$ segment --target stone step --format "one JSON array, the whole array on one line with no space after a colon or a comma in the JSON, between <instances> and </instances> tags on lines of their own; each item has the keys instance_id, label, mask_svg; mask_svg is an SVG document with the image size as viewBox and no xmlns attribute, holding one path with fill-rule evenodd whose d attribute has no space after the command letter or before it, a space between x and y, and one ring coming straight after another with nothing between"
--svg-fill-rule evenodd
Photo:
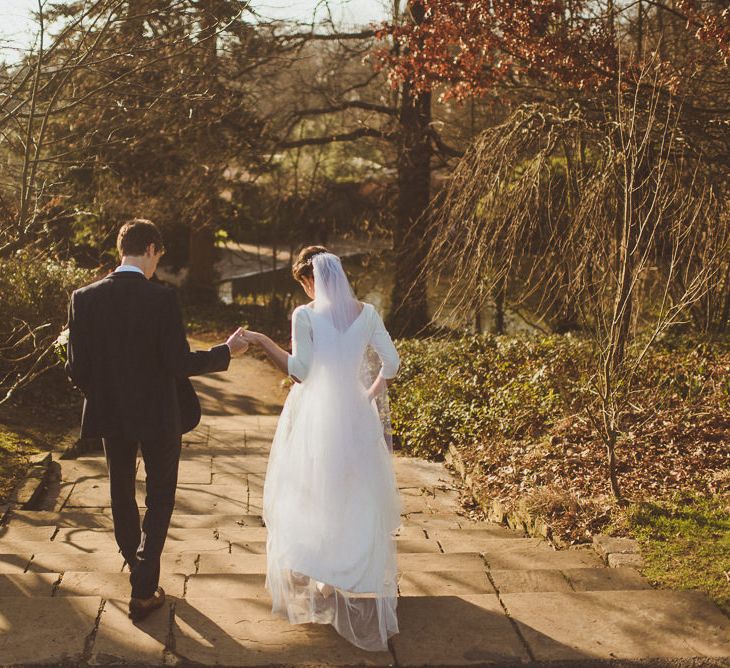
<instances>
[{"instance_id":1,"label":"stone step","mask_svg":"<svg viewBox=\"0 0 730 668\"><path fill-rule=\"evenodd\" d=\"M120 573L124 565L124 558L117 552L107 551L85 552L81 551L74 553L68 551L64 552L36 553L27 564L27 571L35 573L57 573L69 571L76 572Z\"/></svg>"},{"instance_id":2,"label":"stone step","mask_svg":"<svg viewBox=\"0 0 730 668\"><path fill-rule=\"evenodd\" d=\"M113 528L44 527L21 526L6 529L6 535L0 538L0 548L7 553L16 552L72 552L76 551L89 552L116 549L116 545ZM218 542L231 544L245 550L247 545L251 547L248 551L264 550L267 537L267 528L258 526L240 526L234 522L229 528L191 528L171 527L167 534L165 551L169 553L181 549L187 551L195 549L216 549ZM439 543L435 540L427 537L424 531L414 528L404 528L396 537L397 549L402 552L440 552Z\"/></svg>"},{"instance_id":3,"label":"stone step","mask_svg":"<svg viewBox=\"0 0 730 668\"><path fill-rule=\"evenodd\" d=\"M10 513L8 520L8 528L31 527L61 527L99 529L111 529L113 525L110 509L102 512L95 512L80 510L66 510L57 512L49 511L37 511L15 510ZM170 524L171 528L191 529L206 528L218 529L240 527L263 527L263 522L260 515L239 514L192 514L173 513ZM140 508L142 514L145 508Z\"/></svg>"},{"instance_id":4,"label":"stone step","mask_svg":"<svg viewBox=\"0 0 730 668\"><path fill-rule=\"evenodd\" d=\"M512 538L497 539L466 536L462 538L459 532L444 538L439 538L439 543L446 553L478 552L483 555L489 568L493 570L515 569L519 570L580 568L604 566L596 553L590 548L582 549L556 550L541 538L523 538L519 540Z\"/></svg>"},{"instance_id":5,"label":"stone step","mask_svg":"<svg viewBox=\"0 0 730 668\"><path fill-rule=\"evenodd\" d=\"M8 524L11 528L28 527L45 527L49 526L58 527L93 528L112 528L112 519L110 511L104 512L90 512L82 510L46 511L12 510L8 518Z\"/></svg>"},{"instance_id":6,"label":"stone step","mask_svg":"<svg viewBox=\"0 0 730 668\"><path fill-rule=\"evenodd\" d=\"M707 657L730 658L730 620L703 594L693 591L649 590L624 591L553 592L501 594L501 598L509 615L517 624L535 658L540 661L573 661L592 657L598 659L634 659Z\"/></svg>"},{"instance_id":7,"label":"stone step","mask_svg":"<svg viewBox=\"0 0 730 668\"><path fill-rule=\"evenodd\" d=\"M449 545L456 541L467 542L477 544L481 541L493 539L525 539L524 533L516 531L504 526L495 524L487 524L480 527L461 527L457 529L440 529L436 528L428 531L429 537L434 539L445 545Z\"/></svg>"},{"instance_id":8,"label":"stone step","mask_svg":"<svg viewBox=\"0 0 730 668\"><path fill-rule=\"evenodd\" d=\"M401 598L398 608L400 632L391 642L400 666L466 665L491 663L528 664L532 655L536 661L570 661L577 666L597 660L670 660L713 658L723 662L730 654L730 621L703 596L693 592L648 591L533 594L510 594L503 597L509 618L494 594ZM0 610L11 633L0 634L0 658L3 664L19 665L64 662L69 665L83 664L89 651L90 664L121 663L140 665L163 665L166 651L180 662L222 666L304 665L391 665L394 657L389 654L365 653L353 647L326 625L293 626L271 614L269 601L261 597L190 597L184 600L171 596L164 607L136 625L126 616L126 597L105 599L99 596L13 597L0 596ZM234 586L245 589L240 577Z\"/></svg>"},{"instance_id":9,"label":"stone step","mask_svg":"<svg viewBox=\"0 0 730 668\"><path fill-rule=\"evenodd\" d=\"M87 597L33 597L29 598L15 597L0 597L0 614L3 620L3 631L11 631L0 633L0 665L49 664L81 665L86 644L93 633L102 602L101 597L91 596Z\"/></svg>"},{"instance_id":10,"label":"stone step","mask_svg":"<svg viewBox=\"0 0 730 668\"><path fill-rule=\"evenodd\" d=\"M523 593L589 591L622 591L651 589L650 583L632 569L585 569L517 571L472 571L446 570L407 571L399 573L399 595L404 596L447 596L492 593ZM264 584L265 558L253 561L248 557L261 555L212 555L220 559L210 562L205 555L164 556L161 583L169 595L183 597L185 590L185 574L189 575L187 595L191 596L216 594L225 597L265 597ZM85 596L96 595L108 598L118 598L129 594L129 581L127 572L82 572L59 569L59 572L31 571L0 575L0 596L50 596L55 591L55 595ZM195 574L196 568L203 571Z\"/></svg>"},{"instance_id":11,"label":"stone step","mask_svg":"<svg viewBox=\"0 0 730 668\"><path fill-rule=\"evenodd\" d=\"M580 567L579 568L551 569L510 570L496 569L488 571L497 590L501 593L519 593L630 590L651 588L649 581L632 568Z\"/></svg>"},{"instance_id":12,"label":"stone step","mask_svg":"<svg viewBox=\"0 0 730 668\"><path fill-rule=\"evenodd\" d=\"M500 526L489 523L476 523L471 521L467 518L455 512L440 513L422 512L414 512L412 513L406 513L402 520L403 527L418 527L428 531L443 530L451 530L463 528L485 528L493 526Z\"/></svg>"}]
</instances>

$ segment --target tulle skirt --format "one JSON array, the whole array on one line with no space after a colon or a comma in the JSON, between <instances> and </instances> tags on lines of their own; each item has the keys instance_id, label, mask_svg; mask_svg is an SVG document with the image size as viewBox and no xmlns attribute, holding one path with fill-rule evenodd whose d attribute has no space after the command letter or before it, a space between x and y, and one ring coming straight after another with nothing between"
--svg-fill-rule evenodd
<instances>
[{"instance_id":1,"label":"tulle skirt","mask_svg":"<svg viewBox=\"0 0 730 668\"><path fill-rule=\"evenodd\" d=\"M283 409L271 451L264 488L264 519L268 529L266 586L273 599L273 611L295 624L312 622L330 624L344 637L359 648L375 651L387 649L387 638L397 633L397 572L394 533L400 525L400 503L390 455L383 437L382 425L374 406L368 400L363 386L355 382L350 388L317 382L316 373L303 384L293 387Z\"/></svg>"}]
</instances>

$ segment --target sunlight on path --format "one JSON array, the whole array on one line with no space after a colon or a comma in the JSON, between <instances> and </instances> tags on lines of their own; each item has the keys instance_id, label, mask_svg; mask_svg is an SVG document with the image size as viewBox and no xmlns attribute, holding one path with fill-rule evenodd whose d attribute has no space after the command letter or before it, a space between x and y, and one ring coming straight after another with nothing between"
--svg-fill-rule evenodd
<instances>
[{"instance_id":1,"label":"sunlight on path","mask_svg":"<svg viewBox=\"0 0 730 668\"><path fill-rule=\"evenodd\" d=\"M579 666L588 659L726 657L730 655L730 622L705 596L692 592L655 591L632 569L607 569L591 549L555 551L541 539L528 538L495 524L471 522L460 514L455 480L442 464L396 456L395 464L404 507L403 527L398 538L400 634L393 639L389 653L366 653L351 646L327 626L291 626L270 614L270 602L264 587L266 530L261 521L262 492L269 450L283 396L278 375L262 362L248 358L235 360L230 371L196 381L207 417L184 441L176 508L163 556L161 583L168 595L166 607L135 626L127 617L128 575L113 538L105 463L101 455L59 461L62 481L44 501L44 510L14 512L0 532L0 665L41 663L167 665L190 662L202 665L455 665L568 660ZM139 465L139 500L143 498L144 466Z\"/></svg>"}]
</instances>

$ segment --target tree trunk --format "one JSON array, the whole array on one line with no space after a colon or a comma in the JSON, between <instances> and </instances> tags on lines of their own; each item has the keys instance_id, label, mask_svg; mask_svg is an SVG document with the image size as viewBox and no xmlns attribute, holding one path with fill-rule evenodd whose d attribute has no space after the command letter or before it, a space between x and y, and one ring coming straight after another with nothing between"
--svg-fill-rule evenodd
<instances>
[{"instance_id":1,"label":"tree trunk","mask_svg":"<svg viewBox=\"0 0 730 668\"><path fill-rule=\"evenodd\" d=\"M197 199L197 206L190 224L189 270L187 287L192 299L199 302L213 302L217 300L217 293L215 287L215 230L214 223L217 211L218 194L215 170L203 175L200 184L207 196ZM204 63L204 68L213 79L218 68L217 57L217 40L216 33L217 21L214 11L214 3L210 0L204 0L199 7L200 22L203 27L200 33L201 58ZM210 128L202 127L198 139L198 148L202 158L208 139Z\"/></svg>"},{"instance_id":2,"label":"tree trunk","mask_svg":"<svg viewBox=\"0 0 730 668\"><path fill-rule=\"evenodd\" d=\"M415 94L409 82L405 82L402 88L401 104L399 116L401 134L397 164L398 182L397 216L394 229L395 281L391 297L391 311L388 325L393 335L399 337L415 336L422 332L429 322L426 283L421 275L428 246L426 237L427 221L425 214L430 201L431 149L429 130L431 119L431 92ZM414 21L423 22L424 10L420 4L413 4L410 9Z\"/></svg>"}]
</instances>

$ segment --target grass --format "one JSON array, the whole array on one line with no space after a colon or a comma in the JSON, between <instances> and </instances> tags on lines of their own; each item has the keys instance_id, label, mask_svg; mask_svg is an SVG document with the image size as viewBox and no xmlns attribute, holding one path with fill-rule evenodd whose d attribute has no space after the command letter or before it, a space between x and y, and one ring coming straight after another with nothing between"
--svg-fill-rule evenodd
<instances>
[{"instance_id":1,"label":"grass","mask_svg":"<svg viewBox=\"0 0 730 668\"><path fill-rule=\"evenodd\" d=\"M708 594L726 614L730 614L730 494L705 496L694 494L676 494L671 500L659 502L643 502L632 505L613 526L613 533L627 533L639 541L644 559L643 574L654 583L664 588L700 590Z\"/></svg>"}]
</instances>

